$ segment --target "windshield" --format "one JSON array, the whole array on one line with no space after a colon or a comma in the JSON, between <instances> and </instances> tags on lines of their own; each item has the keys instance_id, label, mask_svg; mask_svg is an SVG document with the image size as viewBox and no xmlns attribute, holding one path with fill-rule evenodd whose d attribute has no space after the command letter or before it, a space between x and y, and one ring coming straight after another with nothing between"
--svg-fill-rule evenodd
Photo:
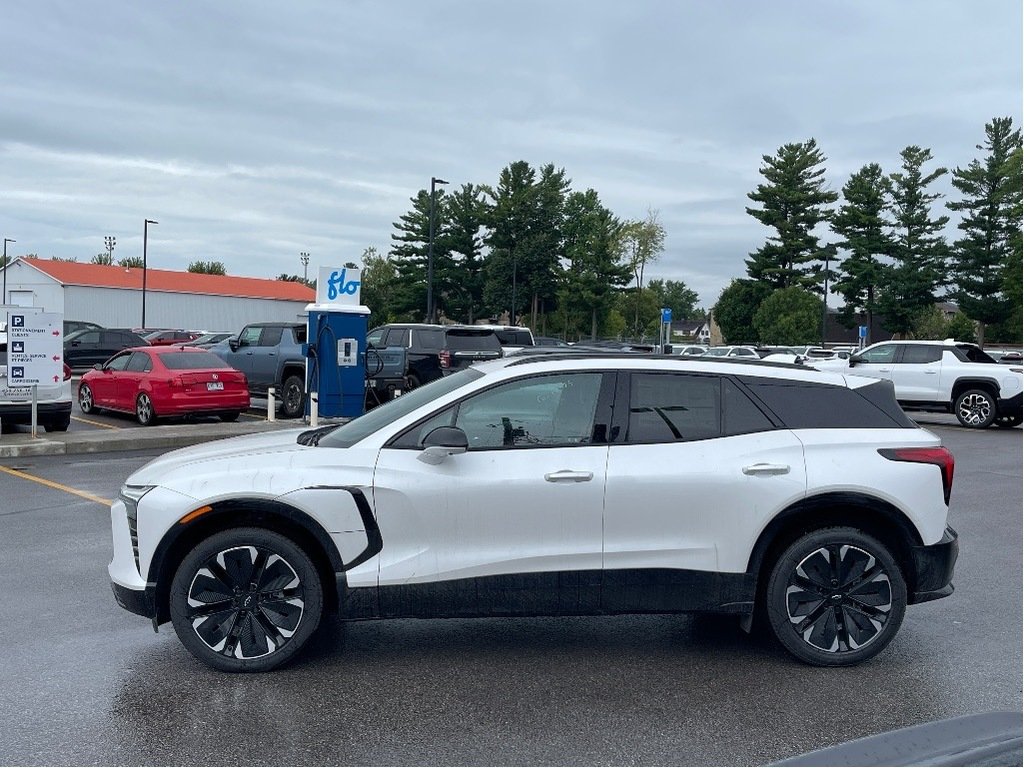
<instances>
[{"instance_id":1,"label":"windshield","mask_svg":"<svg viewBox=\"0 0 1024 768\"><path fill-rule=\"evenodd\" d=\"M345 424L340 426L322 438L317 444L324 447L347 448L380 429L425 405L481 377L483 373L475 369L465 369L417 388L402 396L392 400Z\"/></svg>"}]
</instances>

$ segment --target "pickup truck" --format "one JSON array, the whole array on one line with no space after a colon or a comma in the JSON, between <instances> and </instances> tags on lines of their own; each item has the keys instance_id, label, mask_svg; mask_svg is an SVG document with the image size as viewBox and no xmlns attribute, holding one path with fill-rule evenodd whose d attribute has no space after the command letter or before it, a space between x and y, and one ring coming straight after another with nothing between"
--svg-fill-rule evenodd
<instances>
[{"instance_id":1,"label":"pickup truck","mask_svg":"<svg viewBox=\"0 0 1024 768\"><path fill-rule=\"evenodd\" d=\"M983 429L993 424L1007 429L1022 424L1022 390L1024 386L1023 369L999 364L976 345L948 339L944 341L891 341L874 344L849 358L850 373L892 381L897 399L904 410L940 411L954 414L964 427ZM807 363L818 368L817 360Z\"/></svg>"},{"instance_id":2,"label":"pickup truck","mask_svg":"<svg viewBox=\"0 0 1024 768\"><path fill-rule=\"evenodd\" d=\"M231 366L245 374L248 380L251 393L265 395L270 387L274 387L282 409L282 415L287 418L297 418L303 415L306 395L305 378L306 359L302 353L302 346L306 341L307 329L305 324L295 323L269 322L246 325L236 337L232 337L207 348Z\"/></svg>"}]
</instances>

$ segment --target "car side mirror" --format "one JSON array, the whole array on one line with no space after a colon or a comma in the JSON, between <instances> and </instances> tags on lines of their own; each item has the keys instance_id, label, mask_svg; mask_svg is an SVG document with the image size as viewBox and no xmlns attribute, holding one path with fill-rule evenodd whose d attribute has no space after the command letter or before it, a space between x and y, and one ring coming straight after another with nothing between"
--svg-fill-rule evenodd
<instances>
[{"instance_id":1,"label":"car side mirror","mask_svg":"<svg viewBox=\"0 0 1024 768\"><path fill-rule=\"evenodd\" d=\"M230 348L233 352L237 350L241 343L238 339L233 338L228 340L228 344Z\"/></svg>"},{"instance_id":2,"label":"car side mirror","mask_svg":"<svg viewBox=\"0 0 1024 768\"><path fill-rule=\"evenodd\" d=\"M416 457L422 462L433 465L441 464L449 456L464 453L468 450L468 438L463 430L456 427L440 426L428 433L423 442L424 450Z\"/></svg>"},{"instance_id":3,"label":"car side mirror","mask_svg":"<svg viewBox=\"0 0 1024 768\"><path fill-rule=\"evenodd\" d=\"M853 354L848 357L848 362L851 367L858 363L863 362L862 358L858 354Z\"/></svg>"}]
</instances>

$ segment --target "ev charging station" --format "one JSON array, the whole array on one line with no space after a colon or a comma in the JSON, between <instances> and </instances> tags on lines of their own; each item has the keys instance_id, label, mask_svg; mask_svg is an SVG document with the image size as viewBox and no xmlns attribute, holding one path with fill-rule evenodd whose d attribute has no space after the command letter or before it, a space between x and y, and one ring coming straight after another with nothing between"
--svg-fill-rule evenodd
<instances>
[{"instance_id":1,"label":"ev charging station","mask_svg":"<svg viewBox=\"0 0 1024 768\"><path fill-rule=\"evenodd\" d=\"M361 274L359 269L331 267L319 267L316 303L307 305L308 320L306 354L306 378L307 392L311 394L306 400L306 416L310 418L312 401L316 399L317 415L328 418L355 417L363 414L365 399L365 364L367 327L370 310L360 303Z\"/></svg>"}]
</instances>

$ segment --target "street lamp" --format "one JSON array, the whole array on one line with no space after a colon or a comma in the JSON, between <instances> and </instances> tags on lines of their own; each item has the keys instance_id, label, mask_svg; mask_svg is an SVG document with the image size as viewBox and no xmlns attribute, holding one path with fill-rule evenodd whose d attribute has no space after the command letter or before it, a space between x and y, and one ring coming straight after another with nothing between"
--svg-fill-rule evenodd
<instances>
[{"instance_id":1,"label":"street lamp","mask_svg":"<svg viewBox=\"0 0 1024 768\"><path fill-rule=\"evenodd\" d=\"M151 224L158 224L158 222L153 220L145 219L144 224L144 238L143 261L142 305L142 312L141 325L142 329L146 329L146 295L147 273L147 257L148 235L148 226Z\"/></svg>"},{"instance_id":2,"label":"street lamp","mask_svg":"<svg viewBox=\"0 0 1024 768\"><path fill-rule=\"evenodd\" d=\"M0 295L0 305L7 303L6 280L8 267L7 252L7 244L17 242L15 240L5 237L3 243L3 288L2 295Z\"/></svg>"},{"instance_id":3,"label":"street lamp","mask_svg":"<svg viewBox=\"0 0 1024 768\"><path fill-rule=\"evenodd\" d=\"M829 267L830 247L824 248L825 260L823 299L822 328L822 340L821 345L823 349L826 344L827 305L828 287Z\"/></svg>"},{"instance_id":4,"label":"street lamp","mask_svg":"<svg viewBox=\"0 0 1024 768\"><path fill-rule=\"evenodd\" d=\"M428 267L427 283L427 322L431 323L435 322L434 314L433 287L433 261L435 205L435 189L437 185L445 185L449 183L442 179L431 177L431 185L429 219Z\"/></svg>"},{"instance_id":5,"label":"street lamp","mask_svg":"<svg viewBox=\"0 0 1024 768\"><path fill-rule=\"evenodd\" d=\"M105 245L111 265L113 265L112 253L116 244L116 236L105 236L104 239Z\"/></svg>"},{"instance_id":6,"label":"street lamp","mask_svg":"<svg viewBox=\"0 0 1024 768\"><path fill-rule=\"evenodd\" d=\"M307 252L300 252L300 260L304 268L303 279L304 283L308 283L308 277L307 270L310 259L310 254Z\"/></svg>"}]
</instances>

